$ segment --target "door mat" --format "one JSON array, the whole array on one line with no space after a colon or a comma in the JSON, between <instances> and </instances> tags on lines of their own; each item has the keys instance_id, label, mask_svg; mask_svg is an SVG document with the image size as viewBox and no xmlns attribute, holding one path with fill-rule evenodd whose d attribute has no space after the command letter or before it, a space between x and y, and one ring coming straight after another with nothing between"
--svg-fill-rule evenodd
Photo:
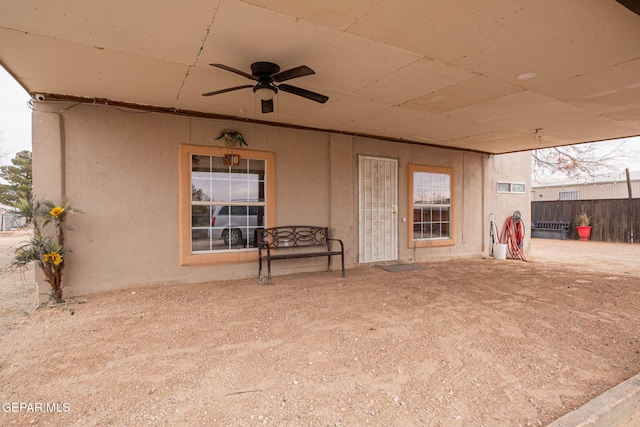
<instances>
[{"instance_id":1,"label":"door mat","mask_svg":"<svg viewBox=\"0 0 640 427\"><path fill-rule=\"evenodd\" d=\"M381 265L377 266L377 267L389 272L401 272L417 270L422 270L426 268L424 265L416 264L394 264L392 265Z\"/></svg>"}]
</instances>

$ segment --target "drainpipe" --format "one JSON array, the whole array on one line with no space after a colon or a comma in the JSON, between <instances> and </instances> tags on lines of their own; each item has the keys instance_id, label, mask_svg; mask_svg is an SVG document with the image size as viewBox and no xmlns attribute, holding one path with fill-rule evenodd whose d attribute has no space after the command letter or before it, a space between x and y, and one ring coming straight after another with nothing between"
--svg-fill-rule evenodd
<instances>
[{"instance_id":1,"label":"drainpipe","mask_svg":"<svg viewBox=\"0 0 640 427\"><path fill-rule=\"evenodd\" d=\"M634 213L633 209L632 190L629 167L625 169L626 174L628 193L629 217L630 215L630 229L629 240L630 244L634 244Z\"/></svg>"},{"instance_id":2,"label":"drainpipe","mask_svg":"<svg viewBox=\"0 0 640 427\"><path fill-rule=\"evenodd\" d=\"M492 245L490 241L489 242L490 248L487 244L486 225L485 217L487 218L493 207L487 207L488 204L487 199L488 195L488 191L486 187L487 177L487 164L493 156L488 155L483 157L481 164L481 187L482 191L481 204L481 210L482 214L481 221L481 225L482 245L483 253L488 253L492 256Z\"/></svg>"}]
</instances>

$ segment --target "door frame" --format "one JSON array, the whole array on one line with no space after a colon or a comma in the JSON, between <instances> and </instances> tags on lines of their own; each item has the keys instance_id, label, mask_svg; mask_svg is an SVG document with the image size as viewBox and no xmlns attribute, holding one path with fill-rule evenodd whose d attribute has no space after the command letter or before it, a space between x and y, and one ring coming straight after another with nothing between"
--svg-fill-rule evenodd
<instances>
[{"instance_id":1,"label":"door frame","mask_svg":"<svg viewBox=\"0 0 640 427\"><path fill-rule=\"evenodd\" d=\"M399 162L397 158L363 155L358 155L358 256L358 263L368 263L390 261L397 261L399 249L398 228L398 166ZM366 161L380 161L392 165L391 176L384 176L381 181L377 181L378 186L376 189L372 188L370 192L377 192L381 189L380 184L382 184L383 197L382 208L372 209L367 213L373 213L375 217L367 223L366 210L363 206L366 198L366 181L363 176ZM368 243L377 243L383 245L380 249L367 251ZM384 216L385 224L380 224L377 217L380 214ZM380 193L376 194L377 201L380 200ZM376 235L370 239L367 234ZM380 226L377 230L373 230L376 225ZM386 188L387 183L392 188ZM386 192L389 191L388 198Z\"/></svg>"}]
</instances>

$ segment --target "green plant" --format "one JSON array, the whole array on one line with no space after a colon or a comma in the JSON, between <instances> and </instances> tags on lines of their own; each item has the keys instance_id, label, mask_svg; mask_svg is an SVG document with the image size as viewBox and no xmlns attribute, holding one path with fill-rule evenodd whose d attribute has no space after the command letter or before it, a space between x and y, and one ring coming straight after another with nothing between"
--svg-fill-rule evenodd
<instances>
[{"instance_id":1,"label":"green plant","mask_svg":"<svg viewBox=\"0 0 640 427\"><path fill-rule=\"evenodd\" d=\"M33 216L33 202L31 199L21 198L12 205L16 210L18 216L24 218L27 223L31 223Z\"/></svg>"},{"instance_id":2,"label":"green plant","mask_svg":"<svg viewBox=\"0 0 640 427\"><path fill-rule=\"evenodd\" d=\"M12 166L0 166L0 178L3 180L0 183L0 204L12 205L22 198L28 200L32 199L32 154L28 149L17 153L14 159L11 159Z\"/></svg>"},{"instance_id":3,"label":"green plant","mask_svg":"<svg viewBox=\"0 0 640 427\"><path fill-rule=\"evenodd\" d=\"M69 250L65 246L65 230L69 229L64 223L68 214L82 212L71 207L64 199L60 206L48 201L21 204L24 208L30 209L33 220L33 236L25 243L16 249L11 265L16 268L23 268L35 261L44 273L45 279L51 286L51 299L57 302L63 302L62 295L62 274L66 260L66 254Z\"/></svg>"},{"instance_id":4,"label":"green plant","mask_svg":"<svg viewBox=\"0 0 640 427\"><path fill-rule=\"evenodd\" d=\"M591 222L591 218L589 216L586 212L583 211L577 215L575 219L576 225L579 226L589 226Z\"/></svg>"}]
</instances>

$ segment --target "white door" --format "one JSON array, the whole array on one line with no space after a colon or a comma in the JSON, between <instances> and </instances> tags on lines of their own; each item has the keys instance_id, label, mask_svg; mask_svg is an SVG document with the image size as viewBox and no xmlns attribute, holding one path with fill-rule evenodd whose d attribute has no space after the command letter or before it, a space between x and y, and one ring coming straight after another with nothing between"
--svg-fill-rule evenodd
<instances>
[{"instance_id":1,"label":"white door","mask_svg":"<svg viewBox=\"0 0 640 427\"><path fill-rule=\"evenodd\" d=\"M397 160L363 156L359 156L359 262L363 263L393 260L397 260Z\"/></svg>"}]
</instances>

